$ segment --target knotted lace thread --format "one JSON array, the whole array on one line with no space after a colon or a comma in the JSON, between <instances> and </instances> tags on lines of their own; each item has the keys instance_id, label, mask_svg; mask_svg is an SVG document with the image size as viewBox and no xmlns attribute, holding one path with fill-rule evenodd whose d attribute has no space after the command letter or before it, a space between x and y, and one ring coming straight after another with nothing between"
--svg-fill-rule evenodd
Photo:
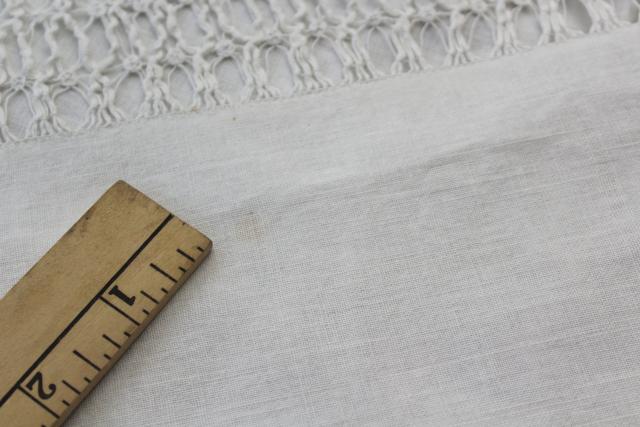
<instances>
[{"instance_id":1,"label":"knotted lace thread","mask_svg":"<svg viewBox=\"0 0 640 427\"><path fill-rule=\"evenodd\" d=\"M331 86L375 79L382 76L455 65L508 54L594 32L605 32L638 20L639 0L495 0L422 1L344 0L141 0L47 1L5 0L0 10L0 141L14 141L107 126L117 122L175 112L212 109L219 105L307 93Z\"/></svg>"}]
</instances>

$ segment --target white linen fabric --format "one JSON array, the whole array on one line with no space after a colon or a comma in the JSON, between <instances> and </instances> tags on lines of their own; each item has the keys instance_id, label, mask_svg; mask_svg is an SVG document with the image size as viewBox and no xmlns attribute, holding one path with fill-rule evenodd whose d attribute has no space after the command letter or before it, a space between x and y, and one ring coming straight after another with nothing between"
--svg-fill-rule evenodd
<instances>
[{"instance_id":1,"label":"white linen fabric","mask_svg":"<svg viewBox=\"0 0 640 427\"><path fill-rule=\"evenodd\" d=\"M640 83L640 26L628 26L464 66L411 73L286 98L219 107L209 112L166 115L66 134L62 132L24 142L5 142L0 148L0 295L4 294L115 180L124 179L211 237L215 251L71 418L69 426L248 425L584 425L636 425L640 423Z\"/></svg>"}]
</instances>

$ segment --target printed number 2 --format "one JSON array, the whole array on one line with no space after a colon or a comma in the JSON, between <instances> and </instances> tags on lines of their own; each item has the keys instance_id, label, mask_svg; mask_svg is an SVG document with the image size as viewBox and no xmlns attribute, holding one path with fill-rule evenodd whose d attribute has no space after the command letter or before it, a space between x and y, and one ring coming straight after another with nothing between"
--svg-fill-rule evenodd
<instances>
[{"instance_id":1,"label":"printed number 2","mask_svg":"<svg viewBox=\"0 0 640 427\"><path fill-rule=\"evenodd\" d=\"M56 384L49 384L48 387L49 392L46 392L44 388L44 383L43 376L41 372L37 372L32 378L26 385L29 390L33 391L33 387L37 384L37 393L40 398L44 400L51 398L54 394L56 390Z\"/></svg>"}]
</instances>

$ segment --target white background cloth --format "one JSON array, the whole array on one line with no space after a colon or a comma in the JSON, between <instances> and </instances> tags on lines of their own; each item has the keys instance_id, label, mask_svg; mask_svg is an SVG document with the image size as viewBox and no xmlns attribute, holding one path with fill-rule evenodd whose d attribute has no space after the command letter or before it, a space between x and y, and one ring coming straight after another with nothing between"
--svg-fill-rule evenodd
<instances>
[{"instance_id":1,"label":"white background cloth","mask_svg":"<svg viewBox=\"0 0 640 427\"><path fill-rule=\"evenodd\" d=\"M5 293L115 180L124 179L212 238L215 251L69 421L70 426L402 424L560 425L596 423L619 425L640 424L640 286L640 74L639 26L630 26L610 33L573 40L504 58L446 70L410 74L289 99L221 108L212 113L173 115L84 133L2 145L0 154L0 290Z\"/></svg>"}]
</instances>

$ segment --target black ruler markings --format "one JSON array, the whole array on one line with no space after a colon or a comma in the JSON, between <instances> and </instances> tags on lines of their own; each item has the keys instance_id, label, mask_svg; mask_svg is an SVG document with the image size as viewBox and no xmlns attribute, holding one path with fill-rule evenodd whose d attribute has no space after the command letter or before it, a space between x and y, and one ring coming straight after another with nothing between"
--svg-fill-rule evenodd
<instances>
[{"instance_id":1,"label":"black ruler markings","mask_svg":"<svg viewBox=\"0 0 640 427\"><path fill-rule=\"evenodd\" d=\"M140 293L148 299L152 301L153 303L158 304L159 304L159 301L153 297L143 290L141 290Z\"/></svg>"},{"instance_id":2,"label":"black ruler markings","mask_svg":"<svg viewBox=\"0 0 640 427\"><path fill-rule=\"evenodd\" d=\"M60 416L40 401L34 397L28 392L21 387L17 388L24 393L27 396L34 402L56 418L57 420Z\"/></svg>"},{"instance_id":3,"label":"black ruler markings","mask_svg":"<svg viewBox=\"0 0 640 427\"><path fill-rule=\"evenodd\" d=\"M90 360L85 356L77 350L73 350L73 354L85 362L97 371L99 372L101 369L99 366Z\"/></svg>"},{"instance_id":4,"label":"black ruler markings","mask_svg":"<svg viewBox=\"0 0 640 427\"><path fill-rule=\"evenodd\" d=\"M140 325L140 323L127 314L122 310L109 301L105 298L101 296L100 295L100 300L127 319L138 327Z\"/></svg>"},{"instance_id":5,"label":"black ruler markings","mask_svg":"<svg viewBox=\"0 0 640 427\"><path fill-rule=\"evenodd\" d=\"M114 340L105 334L103 334L102 337L113 345L118 349L122 348L121 347L121 345L119 344Z\"/></svg>"},{"instance_id":6,"label":"black ruler markings","mask_svg":"<svg viewBox=\"0 0 640 427\"><path fill-rule=\"evenodd\" d=\"M193 263L194 261L195 263L195 259L184 251L182 249L178 248L176 250L177 254L178 253Z\"/></svg>"},{"instance_id":7,"label":"black ruler markings","mask_svg":"<svg viewBox=\"0 0 640 427\"><path fill-rule=\"evenodd\" d=\"M79 313L73 319L25 372L11 388L4 394L0 400L0 407L2 407L12 394L19 389L26 394L39 405L57 418L58 415L26 391L20 387L20 384L26 380L37 367L60 342L95 303L102 295L129 266L169 222L174 217L173 214L169 214L162 222L130 257ZM63 383L73 390L77 392L78 390L70 386L64 379ZM92 381L85 377L84 379L88 384ZM130 337L130 334L126 333L124 334Z\"/></svg>"},{"instance_id":8,"label":"black ruler markings","mask_svg":"<svg viewBox=\"0 0 640 427\"><path fill-rule=\"evenodd\" d=\"M156 271L174 283L177 283L177 280L169 274L163 270L155 264L154 263L150 263L150 266Z\"/></svg>"},{"instance_id":9,"label":"black ruler markings","mask_svg":"<svg viewBox=\"0 0 640 427\"><path fill-rule=\"evenodd\" d=\"M65 380L60 381L71 390L78 395L82 393L74 386L69 383Z\"/></svg>"}]
</instances>

